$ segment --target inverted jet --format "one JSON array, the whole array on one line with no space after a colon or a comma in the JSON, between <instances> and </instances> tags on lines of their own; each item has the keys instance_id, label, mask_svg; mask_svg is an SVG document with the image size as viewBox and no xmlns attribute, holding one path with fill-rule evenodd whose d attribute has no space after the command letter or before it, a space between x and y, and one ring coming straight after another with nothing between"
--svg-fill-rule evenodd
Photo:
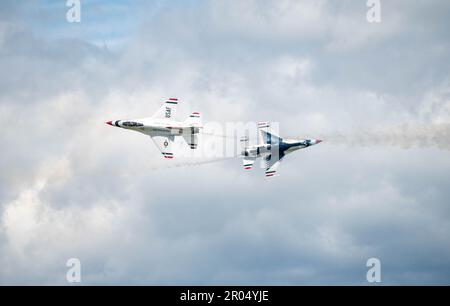
<instances>
[{"instance_id":1,"label":"inverted jet","mask_svg":"<svg viewBox=\"0 0 450 306\"><path fill-rule=\"evenodd\" d=\"M193 112L185 121L179 122L176 121L176 112L178 104L178 99L174 98L169 98L164 104L152 117L140 119L120 120L109 121L105 123L113 126L143 133L151 137L155 144L161 152L164 158L171 159L175 156L172 150L174 139L177 136L182 136L191 149L197 149L198 143L198 137L197 135L202 127L199 112Z\"/></svg>"},{"instance_id":2,"label":"inverted jet","mask_svg":"<svg viewBox=\"0 0 450 306\"><path fill-rule=\"evenodd\" d=\"M272 177L276 176L277 170L281 162L286 155L300 149L304 149L314 145L319 144L323 140L315 139L307 139L301 140L287 139L283 139L270 129L270 124L267 122L260 122L258 125L258 143L255 145L249 145L249 141L248 137L242 137L241 142L242 146L243 166L246 171L252 169L254 163L257 158L262 158L263 165L265 169L265 173L266 177Z\"/></svg>"}]
</instances>

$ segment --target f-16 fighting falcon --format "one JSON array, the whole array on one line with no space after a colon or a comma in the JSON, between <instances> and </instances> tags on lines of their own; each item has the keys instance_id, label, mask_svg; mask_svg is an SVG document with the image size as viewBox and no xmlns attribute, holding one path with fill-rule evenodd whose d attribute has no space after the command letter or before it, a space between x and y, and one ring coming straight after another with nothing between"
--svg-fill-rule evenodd
<instances>
[{"instance_id":1,"label":"f-16 fighting falcon","mask_svg":"<svg viewBox=\"0 0 450 306\"><path fill-rule=\"evenodd\" d=\"M172 151L172 145L176 136L182 136L190 147L192 149L196 149L198 144L198 137L197 135L202 127L200 119L200 113L194 111L184 122L176 122L176 112L178 103L178 99L174 98L170 98L165 103L152 117L140 119L107 121L106 124L143 133L150 136L164 157L164 158L171 159L175 156Z\"/></svg>"},{"instance_id":2,"label":"f-16 fighting falcon","mask_svg":"<svg viewBox=\"0 0 450 306\"><path fill-rule=\"evenodd\" d=\"M266 177L274 177L282 159L288 154L297 150L306 148L319 143L323 140L316 139L296 140L288 139L284 139L277 135L271 130L268 122L260 122L258 125L258 144L250 146L249 147L248 138L244 136L241 140L243 147L242 155L243 157L243 166L245 170L251 170L257 157L263 158L262 162L264 163Z\"/></svg>"}]
</instances>

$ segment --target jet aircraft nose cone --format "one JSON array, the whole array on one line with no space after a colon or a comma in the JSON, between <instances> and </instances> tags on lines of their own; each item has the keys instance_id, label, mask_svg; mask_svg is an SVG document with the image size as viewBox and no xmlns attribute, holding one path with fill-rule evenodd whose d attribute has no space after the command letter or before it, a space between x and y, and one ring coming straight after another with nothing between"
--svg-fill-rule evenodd
<instances>
[{"instance_id":1,"label":"jet aircraft nose cone","mask_svg":"<svg viewBox=\"0 0 450 306\"><path fill-rule=\"evenodd\" d=\"M112 121L107 121L106 124L112 125Z\"/></svg>"},{"instance_id":2,"label":"jet aircraft nose cone","mask_svg":"<svg viewBox=\"0 0 450 306\"><path fill-rule=\"evenodd\" d=\"M322 140L318 139L316 141L317 144L322 142Z\"/></svg>"}]
</instances>

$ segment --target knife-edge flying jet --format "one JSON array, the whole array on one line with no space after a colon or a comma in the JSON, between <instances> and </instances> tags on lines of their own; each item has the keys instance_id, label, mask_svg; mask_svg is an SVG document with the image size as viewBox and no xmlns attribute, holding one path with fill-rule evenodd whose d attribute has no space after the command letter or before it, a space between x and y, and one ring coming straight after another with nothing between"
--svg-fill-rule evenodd
<instances>
[{"instance_id":1,"label":"knife-edge flying jet","mask_svg":"<svg viewBox=\"0 0 450 306\"><path fill-rule=\"evenodd\" d=\"M274 133L270 128L270 124L267 122L260 122L258 125L258 141L257 145L249 145L248 137L244 137L240 140L243 147L242 155L243 157L243 166L246 171L252 169L254 163L257 158L261 156L265 172L266 177L274 177L281 162L286 155L300 149L303 149L321 142L323 140L315 139L298 140L290 139L284 139Z\"/></svg>"},{"instance_id":2,"label":"knife-edge flying jet","mask_svg":"<svg viewBox=\"0 0 450 306\"><path fill-rule=\"evenodd\" d=\"M140 119L107 121L106 124L143 133L150 136L162 154L164 158L171 159L174 157L172 146L176 136L182 136L191 149L196 149L198 145L198 137L197 135L202 127L199 112L193 112L185 121L179 122L176 121L176 112L178 103L178 99L174 98L169 98L164 104L152 117Z\"/></svg>"}]
</instances>

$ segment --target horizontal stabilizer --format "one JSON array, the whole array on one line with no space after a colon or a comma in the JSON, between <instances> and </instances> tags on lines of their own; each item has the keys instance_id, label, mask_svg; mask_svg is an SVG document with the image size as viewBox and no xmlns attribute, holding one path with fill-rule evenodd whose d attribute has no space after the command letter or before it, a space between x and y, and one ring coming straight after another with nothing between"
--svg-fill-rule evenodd
<instances>
[{"instance_id":1,"label":"horizontal stabilizer","mask_svg":"<svg viewBox=\"0 0 450 306\"><path fill-rule=\"evenodd\" d=\"M201 126L201 116L199 112L192 112L189 117L185 120L185 123L189 124L195 127L197 127Z\"/></svg>"}]
</instances>

